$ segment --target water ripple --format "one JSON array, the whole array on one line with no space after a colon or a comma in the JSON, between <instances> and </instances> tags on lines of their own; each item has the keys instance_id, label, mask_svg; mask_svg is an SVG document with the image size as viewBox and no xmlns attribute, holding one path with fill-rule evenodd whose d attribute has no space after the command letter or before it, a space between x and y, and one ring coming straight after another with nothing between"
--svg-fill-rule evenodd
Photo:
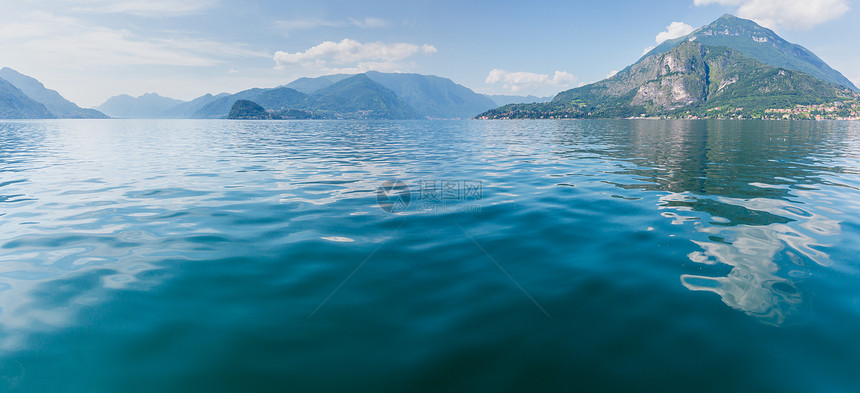
<instances>
[{"instance_id":1,"label":"water ripple","mask_svg":"<svg viewBox=\"0 0 860 393\"><path fill-rule=\"evenodd\" d=\"M38 381L78 381L79 390L128 391L129 382L151 391L218 390L224 380L251 391L256 383L335 391L393 381L377 390L454 390L491 375L504 390L568 390L550 382L571 380L571 371L593 391L597 380L615 381L617 390L638 390L644 377L672 383L679 374L704 379L713 390L732 391L751 386L726 380L725 375L744 375L774 389L822 390L851 383L853 373L840 370L860 360L856 341L860 234L860 131L858 123L691 121L492 121L342 122L118 121L0 122L0 336L2 385L37 391L68 389ZM421 185L439 181L480 183L482 193L473 198L427 198ZM402 212L386 212L378 204L380 185L395 178L409 186L411 201ZM188 375L220 375L210 383L190 384ZM809 384L827 374L834 382L823 389ZM333 381L330 368L356 371Z\"/></svg>"}]
</instances>

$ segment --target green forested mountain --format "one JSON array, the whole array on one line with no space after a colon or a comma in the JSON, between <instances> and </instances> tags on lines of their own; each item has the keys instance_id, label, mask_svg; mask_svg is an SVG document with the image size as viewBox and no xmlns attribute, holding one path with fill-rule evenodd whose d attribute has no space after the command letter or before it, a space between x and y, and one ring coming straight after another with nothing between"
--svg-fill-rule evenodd
<instances>
[{"instance_id":1,"label":"green forested mountain","mask_svg":"<svg viewBox=\"0 0 860 393\"><path fill-rule=\"evenodd\" d=\"M318 91L307 97L305 109L310 111L317 117L329 118L396 119L415 119L420 117L416 111L397 96L395 92L370 79L367 75L359 74L340 81Z\"/></svg>"},{"instance_id":2,"label":"green forested mountain","mask_svg":"<svg viewBox=\"0 0 860 393\"><path fill-rule=\"evenodd\" d=\"M230 95L221 96L200 108L192 117L199 118L223 118L227 116L234 103L240 100L247 100L252 101L262 106L267 109L280 110L303 107L307 95L290 88L284 87L269 89L254 88Z\"/></svg>"},{"instance_id":3,"label":"green forested mountain","mask_svg":"<svg viewBox=\"0 0 860 393\"><path fill-rule=\"evenodd\" d=\"M47 110L44 105L33 100L12 84L4 79L0 78L0 119L39 119L54 118L55 116Z\"/></svg>"},{"instance_id":4,"label":"green forested mountain","mask_svg":"<svg viewBox=\"0 0 860 393\"><path fill-rule=\"evenodd\" d=\"M801 72L770 66L725 47L713 47L687 41L664 53L650 56L606 80L560 93L549 103L541 104L509 105L486 112L481 118L575 118L655 116L704 116L723 113L730 108L732 113L752 117L761 117L767 109L780 108L856 99L856 93L847 88L823 81Z\"/></svg>"},{"instance_id":5,"label":"green forested mountain","mask_svg":"<svg viewBox=\"0 0 860 393\"><path fill-rule=\"evenodd\" d=\"M237 100L232 106L227 118L237 120L262 120L279 119L280 117L276 115L273 115L257 103L247 100Z\"/></svg>"},{"instance_id":6,"label":"green forested mountain","mask_svg":"<svg viewBox=\"0 0 860 393\"><path fill-rule=\"evenodd\" d=\"M585 118L655 116L668 117L763 117L768 110L846 101L860 98L853 84L803 47L789 43L770 31L750 21L727 15L685 37L664 42L641 59L610 78L588 85L559 93L551 102L545 103L507 105L484 113L480 118Z\"/></svg>"},{"instance_id":7,"label":"green forested mountain","mask_svg":"<svg viewBox=\"0 0 860 393\"><path fill-rule=\"evenodd\" d=\"M61 118L94 118L99 119L108 118L105 114L93 109L89 109L81 108L77 105L67 100L56 91L48 89L39 81L31 77L27 76L7 67L5 67L0 70L0 77L6 80L20 90L31 99L41 104L56 117Z\"/></svg>"},{"instance_id":8,"label":"green forested mountain","mask_svg":"<svg viewBox=\"0 0 860 393\"><path fill-rule=\"evenodd\" d=\"M829 66L812 52L802 46L788 42L769 29L763 27L752 21L735 17L727 14L710 24L702 27L686 36L665 41L643 56L642 60L656 54L662 54L684 42L693 41L709 46L724 46L735 50L745 56L759 61L768 65L806 73L819 79L858 91L857 87L843 75Z\"/></svg>"}]
</instances>

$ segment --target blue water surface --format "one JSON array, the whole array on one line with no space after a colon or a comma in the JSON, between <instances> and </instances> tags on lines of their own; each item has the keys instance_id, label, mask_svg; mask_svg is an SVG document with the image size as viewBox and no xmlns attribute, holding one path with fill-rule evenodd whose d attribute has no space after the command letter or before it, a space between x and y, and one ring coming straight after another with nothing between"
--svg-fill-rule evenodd
<instances>
[{"instance_id":1,"label":"blue water surface","mask_svg":"<svg viewBox=\"0 0 860 393\"><path fill-rule=\"evenodd\" d=\"M0 391L53 392L198 392L237 391L341 392L467 391L860 392L860 122L659 121L649 120L518 121L309 121L0 121Z\"/></svg>"}]
</instances>

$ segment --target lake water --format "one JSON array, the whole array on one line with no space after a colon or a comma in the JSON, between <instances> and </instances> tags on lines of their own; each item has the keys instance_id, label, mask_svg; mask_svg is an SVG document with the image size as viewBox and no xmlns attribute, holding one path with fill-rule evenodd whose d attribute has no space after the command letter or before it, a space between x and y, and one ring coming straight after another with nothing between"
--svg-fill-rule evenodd
<instances>
[{"instance_id":1,"label":"lake water","mask_svg":"<svg viewBox=\"0 0 860 393\"><path fill-rule=\"evenodd\" d=\"M0 391L81 392L326 391L685 391L858 392L860 386L860 122L656 121L544 121L284 122L111 120L0 122Z\"/></svg>"}]
</instances>

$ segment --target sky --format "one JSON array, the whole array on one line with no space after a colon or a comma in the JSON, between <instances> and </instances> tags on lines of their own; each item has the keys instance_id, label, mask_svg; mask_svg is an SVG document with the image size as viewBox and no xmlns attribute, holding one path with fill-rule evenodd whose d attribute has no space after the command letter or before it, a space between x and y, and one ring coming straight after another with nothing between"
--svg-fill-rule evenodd
<instances>
[{"instance_id":1,"label":"sky","mask_svg":"<svg viewBox=\"0 0 860 393\"><path fill-rule=\"evenodd\" d=\"M0 65L34 77L82 107L93 107L118 94L140 95L151 92L187 101L207 93L235 92L254 87L276 87L301 77L375 70L386 72L410 72L447 77L480 93L549 96L563 90L598 81L636 61L647 50L665 39L679 37L728 13L759 22L792 42L804 45L860 87L860 8L859 0L759 0L545 1L541 0L478 2L466 0L359 1L321 0L299 2L271 0L0 0Z\"/></svg>"}]
</instances>

